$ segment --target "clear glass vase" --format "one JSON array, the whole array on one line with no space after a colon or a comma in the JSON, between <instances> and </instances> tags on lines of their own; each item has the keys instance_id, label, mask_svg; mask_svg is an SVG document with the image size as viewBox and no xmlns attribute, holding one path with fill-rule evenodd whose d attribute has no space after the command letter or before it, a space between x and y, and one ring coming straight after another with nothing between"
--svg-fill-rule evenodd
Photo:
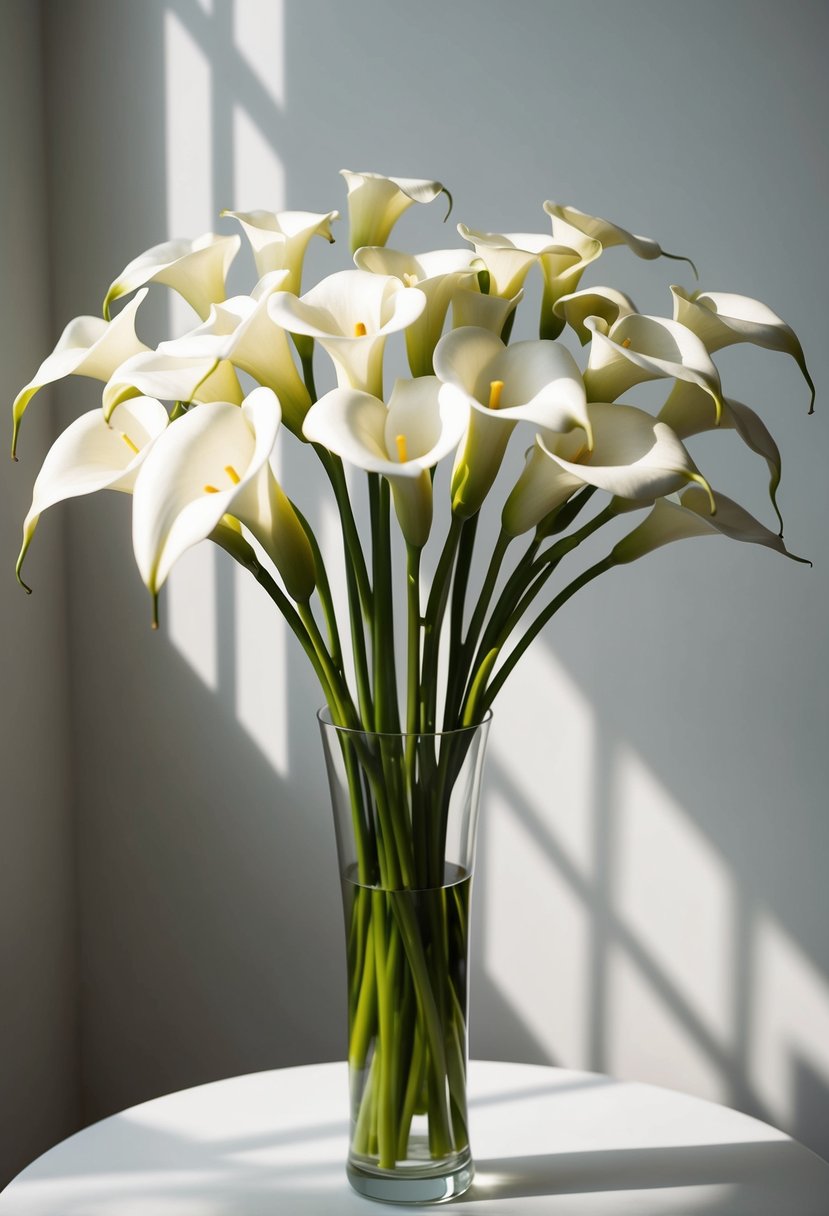
<instances>
[{"instance_id":1,"label":"clear glass vase","mask_svg":"<svg viewBox=\"0 0 829 1216\"><path fill-rule=\"evenodd\" d=\"M478 726L435 734L376 734L337 727L326 708L319 716L334 813L344 906L347 958L351 1133L347 1172L352 1187L365 1196L389 1202L420 1204L445 1200L464 1193L475 1173L469 1142L466 1099L469 915L480 785L490 715Z\"/></svg>"}]
</instances>

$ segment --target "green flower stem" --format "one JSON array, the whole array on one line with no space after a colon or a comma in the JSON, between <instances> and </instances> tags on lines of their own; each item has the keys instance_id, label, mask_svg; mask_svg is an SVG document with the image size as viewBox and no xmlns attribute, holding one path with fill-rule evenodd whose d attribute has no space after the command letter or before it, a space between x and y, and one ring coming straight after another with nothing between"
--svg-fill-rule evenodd
<instances>
[{"instance_id":1,"label":"green flower stem","mask_svg":"<svg viewBox=\"0 0 829 1216\"><path fill-rule=\"evenodd\" d=\"M411 1124L424 1082L425 1072L425 1057L423 1041L416 1022L415 1024L412 1050L406 1086L404 1094L398 1130L397 1152L398 1160L406 1157Z\"/></svg>"},{"instance_id":2,"label":"green flower stem","mask_svg":"<svg viewBox=\"0 0 829 1216\"><path fill-rule=\"evenodd\" d=\"M389 963L389 950L386 932L386 892L374 889L372 893L372 923L377 981L378 1033L375 1051L379 1058L378 1099L378 1163L381 1168L393 1168L396 1161L397 1136L392 1085L391 1054L394 1048L393 1025L393 995L390 982L393 977L393 970Z\"/></svg>"},{"instance_id":3,"label":"green flower stem","mask_svg":"<svg viewBox=\"0 0 829 1216\"><path fill-rule=\"evenodd\" d=\"M348 566L348 558L353 563L354 574L359 592L360 602L367 623L371 626L373 607L373 598L362 547L348 492L347 483L341 460L320 444L313 444L315 449L332 486L340 517Z\"/></svg>"},{"instance_id":4,"label":"green flower stem","mask_svg":"<svg viewBox=\"0 0 829 1216\"><path fill-rule=\"evenodd\" d=\"M463 520L454 514L446 541L438 563L427 605L424 621L424 641L421 686L422 690L420 731L424 733L433 732L436 727L437 676L440 636L448 595L452 571L463 527Z\"/></svg>"},{"instance_id":5,"label":"green flower stem","mask_svg":"<svg viewBox=\"0 0 829 1216\"><path fill-rule=\"evenodd\" d=\"M393 600L392 584L390 521L390 492L387 480L376 474L369 474L368 479L372 537L374 608L372 639L373 643L374 694L375 715L374 727L377 732L398 732L399 728L394 650Z\"/></svg>"},{"instance_id":6,"label":"green flower stem","mask_svg":"<svg viewBox=\"0 0 829 1216\"><path fill-rule=\"evenodd\" d=\"M418 729L420 698L420 640L421 628L420 605L420 574L421 548L407 544L407 724L406 728L409 735L406 746L406 772L408 789L414 793L414 769L416 742L414 736Z\"/></svg>"},{"instance_id":7,"label":"green flower stem","mask_svg":"<svg viewBox=\"0 0 829 1216\"><path fill-rule=\"evenodd\" d=\"M465 651L462 639L466 598L479 517L477 513L465 520L459 544L451 593L451 607L446 701L443 719L445 727L455 725L458 699L466 676L464 659Z\"/></svg>"},{"instance_id":8,"label":"green flower stem","mask_svg":"<svg viewBox=\"0 0 829 1216\"><path fill-rule=\"evenodd\" d=\"M309 523L296 506L291 504L309 541L313 556L316 579L316 585L327 628L331 658L336 668L342 673L343 667L342 650L332 595L325 565L316 537Z\"/></svg>"},{"instance_id":9,"label":"green flower stem","mask_svg":"<svg viewBox=\"0 0 829 1216\"><path fill-rule=\"evenodd\" d=\"M296 336L294 340L300 354L300 358L304 382L312 402L316 402L317 396L314 377L313 362L313 356L314 346L313 339L306 339L307 345L304 343L297 343Z\"/></svg>"}]
</instances>

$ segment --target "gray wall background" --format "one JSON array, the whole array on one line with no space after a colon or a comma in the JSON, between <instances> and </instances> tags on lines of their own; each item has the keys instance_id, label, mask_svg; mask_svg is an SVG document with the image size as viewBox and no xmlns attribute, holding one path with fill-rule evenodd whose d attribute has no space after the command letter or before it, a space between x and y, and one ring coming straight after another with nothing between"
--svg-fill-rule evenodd
<instances>
[{"instance_id":1,"label":"gray wall background","mask_svg":"<svg viewBox=\"0 0 829 1216\"><path fill-rule=\"evenodd\" d=\"M3 95L4 388L9 401L72 315L97 312L107 284L132 256L164 238L207 230L221 207L345 208L339 167L442 178L455 193L457 212L444 230L432 208L403 217L393 243L416 250L454 243L454 219L491 231L544 231L541 202L549 196L610 217L696 259L704 287L759 296L797 328L819 388L827 383L823 232L827 197L825 5L582 0L582 4L285 0L75 0L34 5L5 0ZM598 582L559 617L501 699L492 741L477 877L472 1054L588 1067L685 1089L755 1112L829 1154L829 953L827 881L826 410L806 418L808 393L788 359L740 347L718 358L728 392L761 411L784 451L782 502L790 547L814 559L813 571L723 540L679 546ZM28 567L36 596L24 603L10 574L27 496L55 414L61 426L97 399L88 381L37 398L24 431L20 465L3 475L4 770L3 847L0 934L8 999L0 1003L2 1114L14 1128L1 1164L8 1174L73 1126L162 1092L233 1073L342 1056L344 1042L340 913L333 843L313 716L320 695L258 594L209 553L196 553L175 573L162 632L155 637L129 542L129 502L112 494L45 516ZM728 435L694 447L711 480L768 521L763 468ZM685 280L675 263L644 264L613 250L588 279L624 287L644 311L668 311L667 284ZM327 528L323 485L293 453L285 463L285 484L312 520ZM305 282L347 264L345 224L337 246L314 249ZM188 321L159 291L145 339Z\"/></svg>"}]
</instances>

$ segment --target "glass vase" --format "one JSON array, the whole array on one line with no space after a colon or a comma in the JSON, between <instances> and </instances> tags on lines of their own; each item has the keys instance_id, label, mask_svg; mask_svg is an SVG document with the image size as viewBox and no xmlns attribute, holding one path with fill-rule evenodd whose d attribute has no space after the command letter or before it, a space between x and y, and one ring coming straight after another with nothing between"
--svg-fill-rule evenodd
<instances>
[{"instance_id":1,"label":"glass vase","mask_svg":"<svg viewBox=\"0 0 829 1216\"><path fill-rule=\"evenodd\" d=\"M334 814L345 921L348 988L348 1052L352 1131L346 1172L353 1188L364 1196L388 1202L421 1204L446 1200L465 1192L475 1172L469 1143L466 1095L470 901L480 786L490 716L480 725L441 733L399 734L356 731L334 725L326 708L319 716Z\"/></svg>"}]
</instances>

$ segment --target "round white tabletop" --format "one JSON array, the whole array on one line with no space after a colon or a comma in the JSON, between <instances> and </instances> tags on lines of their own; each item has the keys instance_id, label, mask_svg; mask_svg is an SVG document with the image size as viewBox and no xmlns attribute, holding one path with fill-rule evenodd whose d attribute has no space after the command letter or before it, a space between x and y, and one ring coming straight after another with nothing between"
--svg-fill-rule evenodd
<instances>
[{"instance_id":1,"label":"round white tabletop","mask_svg":"<svg viewBox=\"0 0 829 1216\"><path fill-rule=\"evenodd\" d=\"M823 1216L829 1214L829 1165L779 1131L737 1112L691 1097L647 1085L616 1082L606 1077L537 1066L476 1062L470 1066L471 1141L478 1171L471 1190L455 1202L472 1215L633 1216L707 1213L716 1216ZM345 1178L347 1081L345 1064L324 1064L248 1075L209 1084L150 1101L95 1124L58 1145L31 1164L0 1196L0 1216L303 1216L377 1215L379 1205L352 1192Z\"/></svg>"}]
</instances>

